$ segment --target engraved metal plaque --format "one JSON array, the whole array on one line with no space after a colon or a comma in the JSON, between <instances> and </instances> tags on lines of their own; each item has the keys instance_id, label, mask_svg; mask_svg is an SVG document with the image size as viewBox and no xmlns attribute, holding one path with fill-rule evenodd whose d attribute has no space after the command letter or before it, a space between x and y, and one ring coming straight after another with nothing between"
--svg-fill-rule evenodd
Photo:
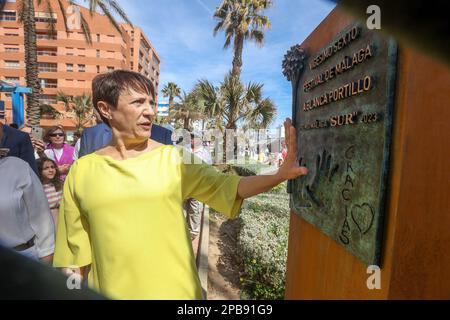
<instances>
[{"instance_id":1,"label":"engraved metal plaque","mask_svg":"<svg viewBox=\"0 0 450 320\"><path fill-rule=\"evenodd\" d=\"M293 116L297 132L300 164L309 167L309 175L293 180L290 186L291 198L291 208L304 219L318 228L367 264L380 264L384 209L388 171L395 83L397 47L394 41L383 37L376 31L368 30L364 25L355 23L342 30L332 41L318 52L306 52L301 70L296 77L292 77L294 107ZM290 63L287 53L285 63Z\"/></svg>"}]
</instances>

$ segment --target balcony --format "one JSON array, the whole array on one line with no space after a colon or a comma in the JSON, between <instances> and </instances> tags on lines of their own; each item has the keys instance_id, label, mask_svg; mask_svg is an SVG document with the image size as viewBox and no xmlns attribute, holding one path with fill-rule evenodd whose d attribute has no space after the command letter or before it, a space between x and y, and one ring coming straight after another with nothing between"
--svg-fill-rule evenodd
<instances>
[{"instance_id":1,"label":"balcony","mask_svg":"<svg viewBox=\"0 0 450 320\"><path fill-rule=\"evenodd\" d=\"M58 83L57 79L40 79L40 83L42 88L57 88L58 84Z\"/></svg>"},{"instance_id":2,"label":"balcony","mask_svg":"<svg viewBox=\"0 0 450 320\"><path fill-rule=\"evenodd\" d=\"M37 51L37 55L40 56L57 56L57 48L38 48Z\"/></svg>"},{"instance_id":3,"label":"balcony","mask_svg":"<svg viewBox=\"0 0 450 320\"><path fill-rule=\"evenodd\" d=\"M39 62L38 65L38 71L41 72L57 72L57 64L55 63L47 63Z\"/></svg>"},{"instance_id":4,"label":"balcony","mask_svg":"<svg viewBox=\"0 0 450 320\"><path fill-rule=\"evenodd\" d=\"M37 30L36 35L37 40L57 40L57 35L55 34L50 34L46 31L38 31Z\"/></svg>"},{"instance_id":5,"label":"balcony","mask_svg":"<svg viewBox=\"0 0 450 320\"><path fill-rule=\"evenodd\" d=\"M4 11L0 13L0 21L16 21L16 13L15 11L7 10L2 10Z\"/></svg>"},{"instance_id":6,"label":"balcony","mask_svg":"<svg viewBox=\"0 0 450 320\"><path fill-rule=\"evenodd\" d=\"M40 104L44 104L48 105L55 104L57 103L56 96L54 95L41 95L39 102Z\"/></svg>"},{"instance_id":7,"label":"balcony","mask_svg":"<svg viewBox=\"0 0 450 320\"><path fill-rule=\"evenodd\" d=\"M6 67L4 68L11 69L19 69L20 67L20 63L19 61L11 60L6 60L4 66Z\"/></svg>"},{"instance_id":8,"label":"balcony","mask_svg":"<svg viewBox=\"0 0 450 320\"><path fill-rule=\"evenodd\" d=\"M18 53L19 51L19 47L5 47L5 48L4 52L9 53Z\"/></svg>"},{"instance_id":9,"label":"balcony","mask_svg":"<svg viewBox=\"0 0 450 320\"><path fill-rule=\"evenodd\" d=\"M46 23L48 24L57 22L57 17L56 13L42 12L35 12L35 22L37 23L41 22L42 23Z\"/></svg>"}]
</instances>

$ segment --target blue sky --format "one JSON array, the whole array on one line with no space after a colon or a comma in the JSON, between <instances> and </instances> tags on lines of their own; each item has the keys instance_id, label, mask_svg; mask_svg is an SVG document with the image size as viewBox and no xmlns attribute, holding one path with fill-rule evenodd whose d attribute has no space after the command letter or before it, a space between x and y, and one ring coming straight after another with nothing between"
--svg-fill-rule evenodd
<instances>
[{"instance_id":1,"label":"blue sky","mask_svg":"<svg viewBox=\"0 0 450 320\"><path fill-rule=\"evenodd\" d=\"M169 81L175 82L186 92L190 91L199 79L207 79L217 85L223 80L224 76L231 68L233 52L231 48L223 50L224 36L223 32L218 33L216 37L212 35L216 22L213 18L214 9L220 4L220 0L120 0L119 2L126 12L133 23L142 28L156 49L161 58L160 90ZM259 48L251 42L244 44L243 65L241 79L246 83L250 81L264 83L264 96L268 96L274 101L278 108L277 117L271 127L279 126L291 113L291 85L283 76L281 70L281 62L286 51L293 45L302 42L328 14L335 6L333 2L322 0L274 0L274 5L266 11L272 23L272 28L265 33L266 39L263 47ZM166 100L160 95L159 101Z\"/></svg>"}]
</instances>

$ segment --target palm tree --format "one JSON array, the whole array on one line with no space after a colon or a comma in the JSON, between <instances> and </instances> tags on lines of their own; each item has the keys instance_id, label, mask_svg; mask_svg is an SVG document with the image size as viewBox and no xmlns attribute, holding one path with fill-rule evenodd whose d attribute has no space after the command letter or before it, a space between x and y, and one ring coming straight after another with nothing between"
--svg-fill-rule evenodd
<instances>
[{"instance_id":1,"label":"palm tree","mask_svg":"<svg viewBox=\"0 0 450 320\"><path fill-rule=\"evenodd\" d=\"M263 10L269 8L272 4L272 0L222 0L221 5L215 9L214 17L218 22L214 29L214 37L220 29L225 31L225 38L224 49L228 48L233 40L233 45L234 53L232 65L232 75L240 77L242 62L242 56L244 41L249 39L255 41L258 46L262 46L264 41L264 35L263 30L271 28L271 24L267 16L262 15Z\"/></svg>"},{"instance_id":2,"label":"palm tree","mask_svg":"<svg viewBox=\"0 0 450 320\"><path fill-rule=\"evenodd\" d=\"M40 112L39 99L41 91L41 88L38 76L37 48L36 39L36 32L34 8L33 0L23 0L18 6L18 12L19 22L22 22L24 29L25 64L26 74L26 85L32 89L31 93L27 95L27 122L31 125L35 126L40 124Z\"/></svg>"},{"instance_id":3,"label":"palm tree","mask_svg":"<svg viewBox=\"0 0 450 320\"><path fill-rule=\"evenodd\" d=\"M32 93L27 95L27 122L31 125L35 126L40 124L40 112L39 99L41 92L41 88L38 77L37 47L36 38L35 13L34 0L18 0L18 12L19 22L23 23L24 29L25 63L26 67L26 85L32 89ZM108 17L109 21L121 35L123 31L112 14L116 14L124 20L128 24L132 25L126 14L118 4L116 0L83 0L83 2L88 4L91 16L97 12L97 9ZM57 0L66 31L69 29L67 23L66 9L67 5L74 5L81 1L67 0ZM80 26L87 42L92 44L90 29L87 20L81 12ZM51 5L51 0L36 0L37 6L45 5L45 9L49 16L53 16L54 9ZM48 27L48 33L55 34L55 21L51 18ZM5 2L1 1L0 11L3 10Z\"/></svg>"},{"instance_id":4,"label":"palm tree","mask_svg":"<svg viewBox=\"0 0 450 320\"><path fill-rule=\"evenodd\" d=\"M175 97L179 97L181 93L181 89L178 86L178 85L172 82L168 82L164 88L163 87L162 92L164 97L169 97L169 114L172 109L173 111L174 103L174 99Z\"/></svg>"},{"instance_id":5,"label":"palm tree","mask_svg":"<svg viewBox=\"0 0 450 320\"><path fill-rule=\"evenodd\" d=\"M57 119L61 117L61 113L53 108L51 105L45 104L40 104L40 117L43 118L53 119Z\"/></svg>"},{"instance_id":6,"label":"palm tree","mask_svg":"<svg viewBox=\"0 0 450 320\"><path fill-rule=\"evenodd\" d=\"M241 121L249 127L257 129L266 128L272 121L276 114L276 106L270 98L262 98L262 94L263 84L253 83L249 83L245 85L235 76L229 73L219 87L216 87L207 80L202 80L198 82L194 90L199 99L203 101L205 114L214 119L218 128L235 129Z\"/></svg>"},{"instance_id":7,"label":"palm tree","mask_svg":"<svg viewBox=\"0 0 450 320\"><path fill-rule=\"evenodd\" d=\"M67 95L62 92L58 92L57 97L57 101L63 102L67 111L71 112L75 115L76 119L76 131L81 132L83 127L90 122L93 118L93 104L91 95L85 93L81 95L72 97Z\"/></svg>"},{"instance_id":8,"label":"palm tree","mask_svg":"<svg viewBox=\"0 0 450 320\"><path fill-rule=\"evenodd\" d=\"M203 112L203 107L202 103L194 91L188 94L184 92L180 97L180 102L175 104L173 109L169 113L169 119L177 121L181 121L183 128L189 131L193 129L193 121L202 119L206 116Z\"/></svg>"},{"instance_id":9,"label":"palm tree","mask_svg":"<svg viewBox=\"0 0 450 320\"><path fill-rule=\"evenodd\" d=\"M240 81L238 77L229 73L219 87L215 87L213 84L206 80L202 80L198 82L194 90L198 98L202 100L204 105L204 112L208 117L212 118L218 128L222 131L223 137L223 149L224 161L226 157L226 142L227 138L225 129L237 129L237 125L241 123L247 128L258 129L262 129L267 128L274 118L276 114L276 106L270 98L262 98L262 94L263 84L248 83L246 86Z\"/></svg>"}]
</instances>

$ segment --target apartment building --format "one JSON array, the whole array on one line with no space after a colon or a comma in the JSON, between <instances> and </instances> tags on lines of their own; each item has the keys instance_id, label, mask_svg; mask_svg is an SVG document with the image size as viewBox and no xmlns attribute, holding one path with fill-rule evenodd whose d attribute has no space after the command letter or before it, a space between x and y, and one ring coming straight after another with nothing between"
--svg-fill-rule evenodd
<instances>
[{"instance_id":1,"label":"apartment building","mask_svg":"<svg viewBox=\"0 0 450 320\"><path fill-rule=\"evenodd\" d=\"M130 62L129 66L130 70L138 72L150 78L155 87L156 93L158 93L160 72L160 59L156 51L145 34L139 27L133 26L133 27L123 24L122 26L126 32L130 39Z\"/></svg>"},{"instance_id":2,"label":"apartment building","mask_svg":"<svg viewBox=\"0 0 450 320\"><path fill-rule=\"evenodd\" d=\"M44 6L45 2L40 7L35 0L38 65L42 90L41 103L50 105L63 114L61 119L41 119L41 126L46 127L61 123L68 131L75 127L75 117L70 113L65 112L64 107L61 103L56 103L56 93L61 91L68 95L79 95L85 93L90 93L92 80L97 74L118 69L127 69L137 71L149 77L157 88L159 84L159 70L160 59L147 37L139 27L133 27L122 24L123 33L119 33L110 23L106 16L99 14L91 16L88 9L80 6L80 10L86 18L90 28L92 44L88 44L85 39L82 30L71 29L66 32L60 8L56 0L50 1L54 13L50 16ZM0 79L25 86L24 35L23 27L18 21L17 4L14 0L7 0L6 6L0 16ZM11 97L6 93L0 93L0 100L5 100L5 115L8 122L12 122L12 112ZM56 22L56 34L50 35L48 31L48 23L51 19Z\"/></svg>"}]
</instances>

